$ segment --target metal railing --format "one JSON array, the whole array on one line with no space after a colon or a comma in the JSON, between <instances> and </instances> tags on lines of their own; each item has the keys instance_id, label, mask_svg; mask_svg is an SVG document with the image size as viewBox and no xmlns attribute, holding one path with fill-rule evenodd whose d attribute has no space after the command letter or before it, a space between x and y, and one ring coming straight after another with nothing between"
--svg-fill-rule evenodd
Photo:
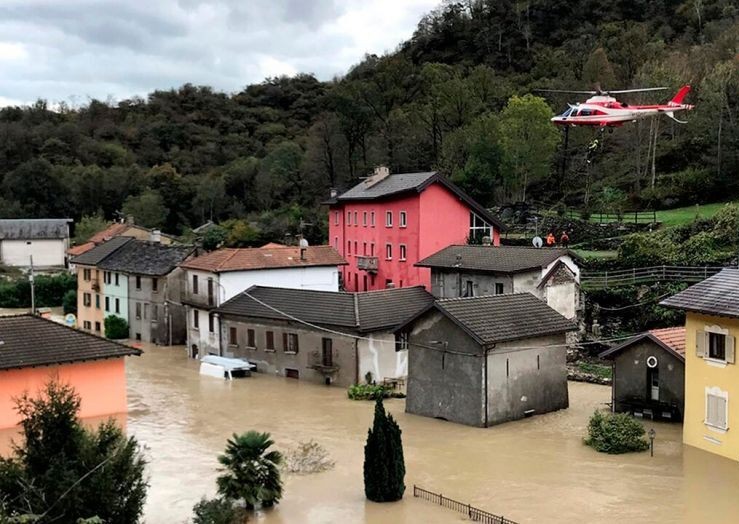
<instances>
[{"instance_id":1,"label":"metal railing","mask_svg":"<svg viewBox=\"0 0 739 524\"><path fill-rule=\"evenodd\" d=\"M608 223L613 223L652 224L657 222L657 216L656 211L629 211L621 213L590 213L589 222L596 222L601 224ZM568 211L566 217L573 219L580 219L583 212L572 211Z\"/></svg>"},{"instance_id":2,"label":"metal railing","mask_svg":"<svg viewBox=\"0 0 739 524\"><path fill-rule=\"evenodd\" d=\"M432 492L419 487L414 484L413 489L413 493L414 497L421 498L441 506L467 515L470 520L487 524L517 524L513 521L505 518L474 507L470 505L442 496L444 495Z\"/></svg>"},{"instance_id":3,"label":"metal railing","mask_svg":"<svg viewBox=\"0 0 739 524\"><path fill-rule=\"evenodd\" d=\"M699 282L721 271L722 267L713 267L707 266L699 267L677 266L667 266L663 265L610 271L582 271L580 278L582 287L593 289L615 287L656 282L679 282L692 283Z\"/></svg>"},{"instance_id":4,"label":"metal railing","mask_svg":"<svg viewBox=\"0 0 739 524\"><path fill-rule=\"evenodd\" d=\"M358 269L363 270L370 272L377 272L378 268L378 257L374 256L357 256L357 265Z\"/></svg>"}]
</instances>

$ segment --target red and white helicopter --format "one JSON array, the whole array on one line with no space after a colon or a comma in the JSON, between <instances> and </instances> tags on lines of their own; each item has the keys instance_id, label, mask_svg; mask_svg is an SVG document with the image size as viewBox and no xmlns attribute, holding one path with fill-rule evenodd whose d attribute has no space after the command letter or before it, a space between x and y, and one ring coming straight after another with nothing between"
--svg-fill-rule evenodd
<instances>
[{"instance_id":1,"label":"red and white helicopter","mask_svg":"<svg viewBox=\"0 0 739 524\"><path fill-rule=\"evenodd\" d=\"M595 95L588 99L584 103L570 104L567 110L551 119L554 124L562 126L597 126L603 128L607 127L611 128L621 126L625 123L652 116L664 114L679 123L687 123L676 118L674 114L676 111L691 110L694 106L682 102L691 89L690 85L684 85L670 101L665 104L649 105L630 105L619 101L611 95L616 94L666 90L666 87L608 91L604 91L599 88L592 91L547 90L539 90L549 92L583 94Z\"/></svg>"}]
</instances>

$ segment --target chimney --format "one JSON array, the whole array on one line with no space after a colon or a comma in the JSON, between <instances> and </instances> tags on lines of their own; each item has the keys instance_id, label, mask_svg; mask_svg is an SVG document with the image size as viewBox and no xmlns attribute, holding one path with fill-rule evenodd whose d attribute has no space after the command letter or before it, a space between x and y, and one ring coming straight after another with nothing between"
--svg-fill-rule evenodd
<instances>
[{"instance_id":1,"label":"chimney","mask_svg":"<svg viewBox=\"0 0 739 524\"><path fill-rule=\"evenodd\" d=\"M307 249L309 245L308 241L304 238L300 238L299 243L300 254L300 258L301 262L306 260L305 254Z\"/></svg>"},{"instance_id":2,"label":"chimney","mask_svg":"<svg viewBox=\"0 0 739 524\"><path fill-rule=\"evenodd\" d=\"M335 199L338 195L338 192L336 188L330 188L330 197L331 199Z\"/></svg>"},{"instance_id":3,"label":"chimney","mask_svg":"<svg viewBox=\"0 0 739 524\"><path fill-rule=\"evenodd\" d=\"M374 173L372 175L365 179L364 183L366 188L372 187L386 178L390 175L389 167L383 166L379 166L374 169Z\"/></svg>"},{"instance_id":4,"label":"chimney","mask_svg":"<svg viewBox=\"0 0 739 524\"><path fill-rule=\"evenodd\" d=\"M492 244L491 237L486 235L482 237L482 245L487 246L491 246Z\"/></svg>"},{"instance_id":5,"label":"chimney","mask_svg":"<svg viewBox=\"0 0 739 524\"><path fill-rule=\"evenodd\" d=\"M125 222L130 225L134 225L135 223L134 216L132 215L127 215L125 219Z\"/></svg>"},{"instance_id":6,"label":"chimney","mask_svg":"<svg viewBox=\"0 0 739 524\"><path fill-rule=\"evenodd\" d=\"M162 242L161 241L161 231L157 229L153 229L150 233L150 241L158 243Z\"/></svg>"}]
</instances>

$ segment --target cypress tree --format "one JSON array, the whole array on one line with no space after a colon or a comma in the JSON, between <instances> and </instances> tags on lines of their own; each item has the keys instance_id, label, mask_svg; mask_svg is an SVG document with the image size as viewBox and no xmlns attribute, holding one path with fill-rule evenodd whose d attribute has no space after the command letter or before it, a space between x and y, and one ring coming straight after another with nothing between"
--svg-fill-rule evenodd
<instances>
[{"instance_id":1,"label":"cypress tree","mask_svg":"<svg viewBox=\"0 0 739 524\"><path fill-rule=\"evenodd\" d=\"M405 488L404 481L405 469L400 428L392 416L387 414L384 408L382 398L378 398L375 405L375 411L373 425L368 431L368 436L365 449L364 473L365 493L368 499L377 502L383 502L396 501L402 499Z\"/></svg>"}]
</instances>

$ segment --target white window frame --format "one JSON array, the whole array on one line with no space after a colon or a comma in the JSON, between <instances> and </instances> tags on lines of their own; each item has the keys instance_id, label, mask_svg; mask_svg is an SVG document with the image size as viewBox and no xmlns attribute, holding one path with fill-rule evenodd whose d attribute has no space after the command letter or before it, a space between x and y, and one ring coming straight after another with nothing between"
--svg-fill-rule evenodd
<instances>
[{"instance_id":1,"label":"white window frame","mask_svg":"<svg viewBox=\"0 0 739 524\"><path fill-rule=\"evenodd\" d=\"M363 226L366 227L367 227L368 223L368 215L367 211L364 211L363 214Z\"/></svg>"},{"instance_id":2,"label":"white window frame","mask_svg":"<svg viewBox=\"0 0 739 524\"><path fill-rule=\"evenodd\" d=\"M717 325L711 325L709 326L705 326L703 333L704 338L703 358L708 364L717 367L725 367L727 364L734 363L735 355L735 339L730 334L729 330ZM719 359L710 357L710 334L725 335L725 344L724 359Z\"/></svg>"},{"instance_id":3,"label":"white window frame","mask_svg":"<svg viewBox=\"0 0 739 524\"><path fill-rule=\"evenodd\" d=\"M370 213L370 221L371 227L375 227L375 213L376 212L372 211Z\"/></svg>"},{"instance_id":4,"label":"white window frame","mask_svg":"<svg viewBox=\"0 0 739 524\"><path fill-rule=\"evenodd\" d=\"M386 246L385 259L388 260L392 260L392 244L387 242L385 248Z\"/></svg>"},{"instance_id":5,"label":"white window frame","mask_svg":"<svg viewBox=\"0 0 739 524\"><path fill-rule=\"evenodd\" d=\"M406 211L400 211L399 214L399 227L402 228L406 228L407 226L407 215Z\"/></svg>"},{"instance_id":6,"label":"white window frame","mask_svg":"<svg viewBox=\"0 0 739 524\"><path fill-rule=\"evenodd\" d=\"M354 224L355 226L359 226L358 213L357 211L354 211Z\"/></svg>"},{"instance_id":7,"label":"white window frame","mask_svg":"<svg viewBox=\"0 0 739 524\"><path fill-rule=\"evenodd\" d=\"M399 260L402 261L406 261L407 259L407 246L404 244L400 244L399 247Z\"/></svg>"},{"instance_id":8,"label":"white window frame","mask_svg":"<svg viewBox=\"0 0 739 524\"><path fill-rule=\"evenodd\" d=\"M386 211L386 227L391 228L393 225L393 212L391 211Z\"/></svg>"},{"instance_id":9,"label":"white window frame","mask_svg":"<svg viewBox=\"0 0 739 524\"><path fill-rule=\"evenodd\" d=\"M705 387L705 413L704 424L710 429L722 433L726 432L729 428L728 420L729 412L728 406L729 402L728 391L723 391L718 387ZM708 420L708 410L709 398L711 396L723 399L725 412L724 415L724 425L723 427Z\"/></svg>"},{"instance_id":10,"label":"white window frame","mask_svg":"<svg viewBox=\"0 0 739 524\"><path fill-rule=\"evenodd\" d=\"M337 227L339 224L339 211L335 211L334 214L335 219L334 223Z\"/></svg>"}]
</instances>

